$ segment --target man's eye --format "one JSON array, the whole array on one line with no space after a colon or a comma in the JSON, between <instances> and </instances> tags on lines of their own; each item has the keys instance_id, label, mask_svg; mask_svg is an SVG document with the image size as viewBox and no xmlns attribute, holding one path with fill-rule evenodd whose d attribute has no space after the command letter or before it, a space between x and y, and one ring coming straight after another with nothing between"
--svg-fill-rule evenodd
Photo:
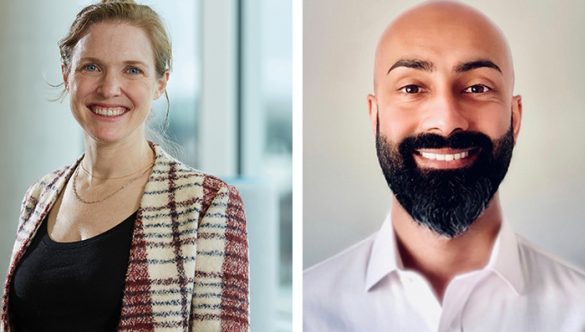
<instances>
[{"instance_id":1,"label":"man's eye","mask_svg":"<svg viewBox=\"0 0 585 332\"><path fill-rule=\"evenodd\" d=\"M400 91L407 94L416 94L422 92L422 88L419 86L412 84L408 85L407 85L399 89L399 91Z\"/></svg>"},{"instance_id":2,"label":"man's eye","mask_svg":"<svg viewBox=\"0 0 585 332\"><path fill-rule=\"evenodd\" d=\"M136 67L128 67L127 69L127 73L133 75L137 75L142 73L143 71L140 69Z\"/></svg>"},{"instance_id":3,"label":"man's eye","mask_svg":"<svg viewBox=\"0 0 585 332\"><path fill-rule=\"evenodd\" d=\"M476 84L468 87L463 91L466 93L479 94L489 92L491 89L488 87L484 85L480 84Z\"/></svg>"},{"instance_id":4,"label":"man's eye","mask_svg":"<svg viewBox=\"0 0 585 332\"><path fill-rule=\"evenodd\" d=\"M82 65L82 70L90 72L94 72L99 70L98 66L95 64L87 64L83 66Z\"/></svg>"}]
</instances>

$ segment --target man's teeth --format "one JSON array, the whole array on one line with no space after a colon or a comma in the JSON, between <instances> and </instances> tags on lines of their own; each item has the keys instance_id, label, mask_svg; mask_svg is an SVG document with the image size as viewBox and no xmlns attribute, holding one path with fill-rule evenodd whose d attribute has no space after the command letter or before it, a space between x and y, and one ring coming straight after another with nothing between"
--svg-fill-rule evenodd
<instances>
[{"instance_id":1,"label":"man's teeth","mask_svg":"<svg viewBox=\"0 0 585 332\"><path fill-rule=\"evenodd\" d=\"M118 116L124 113L126 109L122 107L110 108L95 107L91 110L95 113L99 115L112 117L114 116Z\"/></svg>"},{"instance_id":2,"label":"man's teeth","mask_svg":"<svg viewBox=\"0 0 585 332\"><path fill-rule=\"evenodd\" d=\"M442 154L425 152L421 152L422 157L432 160L447 161L457 160L468 157L469 156L469 152L468 151L455 154Z\"/></svg>"}]
</instances>

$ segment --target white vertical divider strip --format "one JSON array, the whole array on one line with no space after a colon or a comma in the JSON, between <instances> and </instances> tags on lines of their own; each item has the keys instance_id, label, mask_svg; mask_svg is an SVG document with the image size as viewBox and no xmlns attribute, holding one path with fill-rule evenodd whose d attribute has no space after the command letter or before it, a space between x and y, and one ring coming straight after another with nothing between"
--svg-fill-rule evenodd
<instances>
[{"instance_id":1,"label":"white vertical divider strip","mask_svg":"<svg viewBox=\"0 0 585 332\"><path fill-rule=\"evenodd\" d=\"M202 0L202 86L199 133L200 161L201 169L217 176L232 176L236 174L237 150L236 133L237 119L236 114L237 70L237 7L236 0Z\"/></svg>"},{"instance_id":2,"label":"white vertical divider strip","mask_svg":"<svg viewBox=\"0 0 585 332\"><path fill-rule=\"evenodd\" d=\"M302 271L303 261L303 209L303 1L292 1L293 21L293 34L292 38L293 44L293 97L292 108L293 130L293 198L293 280L293 318L292 331L302 331L303 309L302 301L303 287Z\"/></svg>"}]
</instances>

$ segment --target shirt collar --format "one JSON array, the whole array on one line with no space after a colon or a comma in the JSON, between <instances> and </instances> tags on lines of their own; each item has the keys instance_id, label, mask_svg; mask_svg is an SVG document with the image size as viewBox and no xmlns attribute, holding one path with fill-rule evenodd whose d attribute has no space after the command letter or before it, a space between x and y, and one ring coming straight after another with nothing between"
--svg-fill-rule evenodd
<instances>
[{"instance_id":1,"label":"shirt collar","mask_svg":"<svg viewBox=\"0 0 585 332\"><path fill-rule=\"evenodd\" d=\"M518 294L522 294L524 289L524 279L516 234L513 232L512 228L507 222L503 221L500 228L498 235L494 244L489 262L484 269L490 269L511 287Z\"/></svg>"},{"instance_id":2,"label":"shirt collar","mask_svg":"<svg viewBox=\"0 0 585 332\"><path fill-rule=\"evenodd\" d=\"M403 266L397 246L390 215L388 214L382 226L376 235L371 250L366 272L366 291L370 290L372 287L389 274L394 271L403 268Z\"/></svg>"},{"instance_id":3,"label":"shirt collar","mask_svg":"<svg viewBox=\"0 0 585 332\"><path fill-rule=\"evenodd\" d=\"M524 287L524 281L516 236L509 224L503 221L493 246L489 261L483 270L491 270L511 287L518 294L522 294ZM389 213L375 237L370 254L366 271L365 290L368 291L384 278L393 272L403 269L403 264L398 249L392 223Z\"/></svg>"}]
</instances>

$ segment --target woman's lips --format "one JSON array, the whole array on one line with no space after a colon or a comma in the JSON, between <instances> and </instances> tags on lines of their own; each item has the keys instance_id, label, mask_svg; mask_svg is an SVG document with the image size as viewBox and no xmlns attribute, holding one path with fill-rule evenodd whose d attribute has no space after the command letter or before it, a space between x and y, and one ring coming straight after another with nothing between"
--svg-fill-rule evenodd
<instances>
[{"instance_id":1,"label":"woman's lips","mask_svg":"<svg viewBox=\"0 0 585 332\"><path fill-rule=\"evenodd\" d=\"M122 115L128 111L128 108L127 108L123 106L114 106L94 105L90 105L88 108L95 114L106 117L117 117Z\"/></svg>"}]
</instances>

